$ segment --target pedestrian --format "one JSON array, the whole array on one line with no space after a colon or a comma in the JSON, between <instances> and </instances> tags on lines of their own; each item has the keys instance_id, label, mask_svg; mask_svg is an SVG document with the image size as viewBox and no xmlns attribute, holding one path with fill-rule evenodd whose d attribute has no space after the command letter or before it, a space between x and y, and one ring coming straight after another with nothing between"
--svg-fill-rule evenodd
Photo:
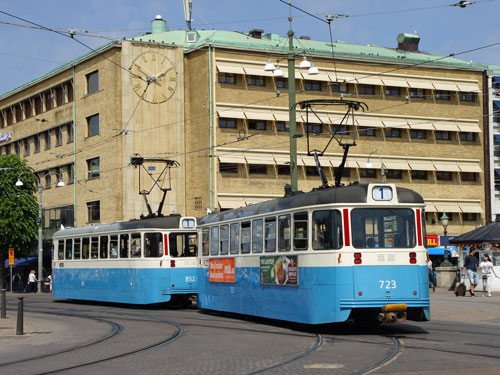
<instances>
[{"instance_id":1,"label":"pedestrian","mask_svg":"<svg viewBox=\"0 0 500 375\"><path fill-rule=\"evenodd\" d=\"M432 287L434 293L436 287L434 277L433 264L428 253L426 253L427 261L428 272L429 286Z\"/></svg>"},{"instance_id":2,"label":"pedestrian","mask_svg":"<svg viewBox=\"0 0 500 375\"><path fill-rule=\"evenodd\" d=\"M16 273L13 277L13 292L17 292L19 288L19 285L21 280L19 274L20 273Z\"/></svg>"},{"instance_id":3,"label":"pedestrian","mask_svg":"<svg viewBox=\"0 0 500 375\"><path fill-rule=\"evenodd\" d=\"M478 284L478 276L477 269L479 262L476 256L475 257L476 252L476 248L471 248L469 254L465 257L464 262L463 270L467 275L469 279L470 284L470 288L469 293L470 291L471 297L475 296L474 291L475 288Z\"/></svg>"},{"instance_id":4,"label":"pedestrian","mask_svg":"<svg viewBox=\"0 0 500 375\"><path fill-rule=\"evenodd\" d=\"M31 270L31 271L28 277L28 292L31 293L36 293L37 289L37 285L38 281L36 277L35 270Z\"/></svg>"},{"instance_id":5,"label":"pedestrian","mask_svg":"<svg viewBox=\"0 0 500 375\"><path fill-rule=\"evenodd\" d=\"M485 254L484 257L483 262L480 263L479 268L480 268L482 272L483 288L483 296L484 298L486 292L488 297L491 297L491 281L493 277L493 275L497 278L499 277L498 276L495 272L493 265L488 254Z\"/></svg>"},{"instance_id":6,"label":"pedestrian","mask_svg":"<svg viewBox=\"0 0 500 375\"><path fill-rule=\"evenodd\" d=\"M51 293L52 291L52 277L50 273L47 278L49 282L49 289Z\"/></svg>"}]
</instances>

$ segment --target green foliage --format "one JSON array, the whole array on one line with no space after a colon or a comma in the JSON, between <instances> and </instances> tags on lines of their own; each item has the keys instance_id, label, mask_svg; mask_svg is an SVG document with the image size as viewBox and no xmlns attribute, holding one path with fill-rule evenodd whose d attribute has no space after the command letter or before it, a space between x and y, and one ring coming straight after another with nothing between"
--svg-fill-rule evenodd
<instances>
[{"instance_id":1,"label":"green foliage","mask_svg":"<svg viewBox=\"0 0 500 375\"><path fill-rule=\"evenodd\" d=\"M16 259L27 256L31 246L37 238L38 228L37 220L38 216L38 202L35 194L36 190L36 178L33 174L33 170L26 165L26 161L21 160L17 155L0 155L0 260L8 257L8 250L11 246L15 249ZM23 182L23 186L15 186L18 178ZM6 170L2 168L9 168Z\"/></svg>"}]
</instances>

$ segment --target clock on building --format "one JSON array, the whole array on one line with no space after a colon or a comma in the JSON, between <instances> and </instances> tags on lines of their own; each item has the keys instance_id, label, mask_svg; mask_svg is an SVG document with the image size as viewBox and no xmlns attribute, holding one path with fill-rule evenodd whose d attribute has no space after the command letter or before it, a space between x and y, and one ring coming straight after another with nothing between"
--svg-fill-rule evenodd
<instances>
[{"instance_id":1,"label":"clock on building","mask_svg":"<svg viewBox=\"0 0 500 375\"><path fill-rule=\"evenodd\" d=\"M131 81L134 92L144 101L154 104L163 103L170 99L176 91L177 83L177 72L171 60L163 54L158 52L146 52L137 56L132 63L129 69L131 76Z\"/></svg>"}]
</instances>

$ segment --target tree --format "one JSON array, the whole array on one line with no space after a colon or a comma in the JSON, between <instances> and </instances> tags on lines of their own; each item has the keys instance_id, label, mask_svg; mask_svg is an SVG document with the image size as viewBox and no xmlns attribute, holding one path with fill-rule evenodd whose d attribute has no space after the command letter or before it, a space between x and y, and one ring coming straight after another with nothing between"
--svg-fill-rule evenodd
<instances>
[{"instance_id":1,"label":"tree","mask_svg":"<svg viewBox=\"0 0 500 375\"><path fill-rule=\"evenodd\" d=\"M26 161L22 160L16 155L0 155L0 287L5 289L5 259L8 259L8 248L15 248L16 258L27 257L34 244L37 237L38 229L38 204L35 194L37 181L32 169L28 167ZM23 182L23 186L15 186L19 177Z\"/></svg>"}]
</instances>

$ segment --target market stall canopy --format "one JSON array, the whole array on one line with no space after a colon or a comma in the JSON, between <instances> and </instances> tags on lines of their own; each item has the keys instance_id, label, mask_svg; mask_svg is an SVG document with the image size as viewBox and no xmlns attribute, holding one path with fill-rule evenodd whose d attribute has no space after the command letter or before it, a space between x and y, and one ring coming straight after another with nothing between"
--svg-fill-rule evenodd
<instances>
[{"instance_id":1,"label":"market stall canopy","mask_svg":"<svg viewBox=\"0 0 500 375\"><path fill-rule=\"evenodd\" d=\"M17 259L16 257L15 262L15 263L12 267L22 266L26 266L30 264L31 263L36 263L38 259L38 257L29 257L27 258ZM9 261L7 258L5 261L5 266L6 268L10 267L9 265Z\"/></svg>"},{"instance_id":2,"label":"market stall canopy","mask_svg":"<svg viewBox=\"0 0 500 375\"><path fill-rule=\"evenodd\" d=\"M484 243L488 243L494 246L500 246L500 223L494 222L489 224L479 227L471 231L455 237L452 239L450 239L450 243L454 244L458 246L463 246L480 247Z\"/></svg>"}]
</instances>

